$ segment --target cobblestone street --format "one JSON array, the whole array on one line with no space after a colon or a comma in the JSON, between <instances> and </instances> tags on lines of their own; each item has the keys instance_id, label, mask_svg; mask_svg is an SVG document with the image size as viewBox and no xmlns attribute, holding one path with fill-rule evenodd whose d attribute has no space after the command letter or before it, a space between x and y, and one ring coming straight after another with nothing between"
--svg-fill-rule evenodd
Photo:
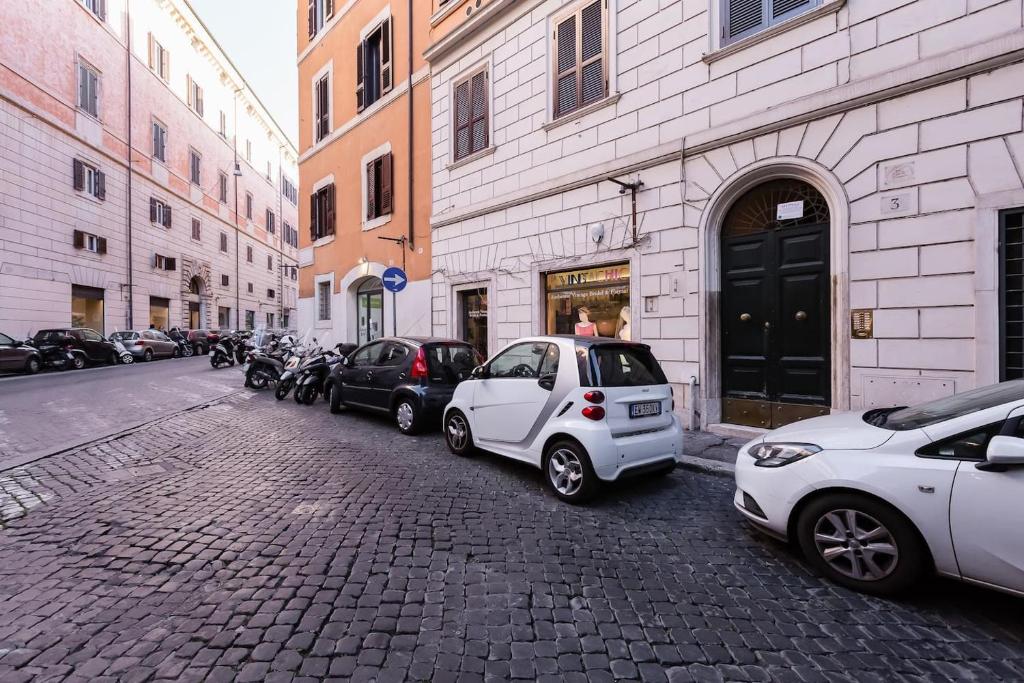
<instances>
[{"instance_id":1,"label":"cobblestone street","mask_svg":"<svg viewBox=\"0 0 1024 683\"><path fill-rule=\"evenodd\" d=\"M544 489L535 470L486 455L464 460L450 455L438 434L404 438L386 422L359 414L330 415L322 403L307 408L263 394L241 393L0 475L4 528L0 533L0 680L379 680L575 680L714 681L1023 680L1024 670L1024 601L936 579L899 602L862 596L820 580L786 547L751 533L731 510L731 480L681 468L665 479L619 487L588 508L562 505ZM726 449L728 441L702 436L707 448Z\"/></svg>"}]
</instances>

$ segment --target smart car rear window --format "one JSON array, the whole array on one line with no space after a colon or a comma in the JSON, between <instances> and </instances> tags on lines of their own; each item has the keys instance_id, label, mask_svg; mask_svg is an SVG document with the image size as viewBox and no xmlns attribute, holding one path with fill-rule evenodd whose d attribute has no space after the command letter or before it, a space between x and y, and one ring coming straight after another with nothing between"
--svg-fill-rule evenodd
<instances>
[{"instance_id":1,"label":"smart car rear window","mask_svg":"<svg viewBox=\"0 0 1024 683\"><path fill-rule=\"evenodd\" d=\"M593 386L608 387L648 386L666 384L667 380L660 366L649 349L643 346L623 345L598 345L591 349L593 372Z\"/></svg>"}]
</instances>

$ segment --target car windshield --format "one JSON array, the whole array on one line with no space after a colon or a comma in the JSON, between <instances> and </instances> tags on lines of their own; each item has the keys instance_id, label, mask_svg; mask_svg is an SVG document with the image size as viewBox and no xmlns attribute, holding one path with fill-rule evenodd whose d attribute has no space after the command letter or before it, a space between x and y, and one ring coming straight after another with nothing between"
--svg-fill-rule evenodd
<instances>
[{"instance_id":1,"label":"car windshield","mask_svg":"<svg viewBox=\"0 0 1024 683\"><path fill-rule=\"evenodd\" d=\"M1024 380L1012 380L936 400L919 406L878 409L866 412L863 420L875 426L896 431L903 431L925 427L1010 402L1024 400Z\"/></svg>"},{"instance_id":2,"label":"car windshield","mask_svg":"<svg viewBox=\"0 0 1024 683\"><path fill-rule=\"evenodd\" d=\"M625 345L595 345L590 351L597 370L594 385L602 387L622 387L666 384L667 380L657 361L649 349L643 346Z\"/></svg>"},{"instance_id":3,"label":"car windshield","mask_svg":"<svg viewBox=\"0 0 1024 683\"><path fill-rule=\"evenodd\" d=\"M34 340L37 343L61 343L68 336L66 332L62 330L44 330L39 332L35 335Z\"/></svg>"},{"instance_id":4,"label":"car windshield","mask_svg":"<svg viewBox=\"0 0 1024 683\"><path fill-rule=\"evenodd\" d=\"M467 378L475 367L483 363L483 361L473 347L467 344L442 343L427 345L424 349L431 378L449 384L456 384Z\"/></svg>"}]
</instances>

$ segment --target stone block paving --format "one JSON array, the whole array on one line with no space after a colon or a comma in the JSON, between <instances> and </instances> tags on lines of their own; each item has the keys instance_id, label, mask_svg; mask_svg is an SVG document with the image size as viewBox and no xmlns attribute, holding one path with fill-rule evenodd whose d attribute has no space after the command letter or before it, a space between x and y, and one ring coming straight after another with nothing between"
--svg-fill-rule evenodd
<instances>
[{"instance_id":1,"label":"stone block paving","mask_svg":"<svg viewBox=\"0 0 1024 683\"><path fill-rule=\"evenodd\" d=\"M731 509L731 481L686 470L618 488L588 508L563 505L544 490L537 470L490 456L455 459L436 433L408 439L379 419L277 402L268 394L243 394L3 475L23 491L0 535L0 680L133 681L160 680L209 681L468 681L521 679L547 681L855 681L1024 680L1024 602L937 579L901 602L870 598L836 587L813 575L787 548L752 534Z\"/></svg>"}]
</instances>

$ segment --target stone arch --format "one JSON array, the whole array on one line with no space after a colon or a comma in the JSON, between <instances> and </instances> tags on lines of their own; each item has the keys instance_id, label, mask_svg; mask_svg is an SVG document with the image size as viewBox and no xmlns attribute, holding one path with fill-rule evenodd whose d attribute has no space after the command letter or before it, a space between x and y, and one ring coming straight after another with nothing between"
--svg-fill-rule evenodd
<instances>
[{"instance_id":1,"label":"stone arch","mask_svg":"<svg viewBox=\"0 0 1024 683\"><path fill-rule=\"evenodd\" d=\"M832 362L831 375L832 409L843 410L850 408L850 338L849 331L850 309L849 280L849 201L842 183L826 168L815 162L797 157L776 157L758 161L739 170L723 181L708 200L701 217L699 228L700 267L705 270L699 281L700 293L699 328L703 337L700 354L700 379L697 400L701 414L700 425L704 427L721 422L721 327L719 318L721 285L721 229L727 212L740 197L761 183L780 178L790 178L806 182L821 193L828 204L830 217L831 317Z\"/></svg>"}]
</instances>

